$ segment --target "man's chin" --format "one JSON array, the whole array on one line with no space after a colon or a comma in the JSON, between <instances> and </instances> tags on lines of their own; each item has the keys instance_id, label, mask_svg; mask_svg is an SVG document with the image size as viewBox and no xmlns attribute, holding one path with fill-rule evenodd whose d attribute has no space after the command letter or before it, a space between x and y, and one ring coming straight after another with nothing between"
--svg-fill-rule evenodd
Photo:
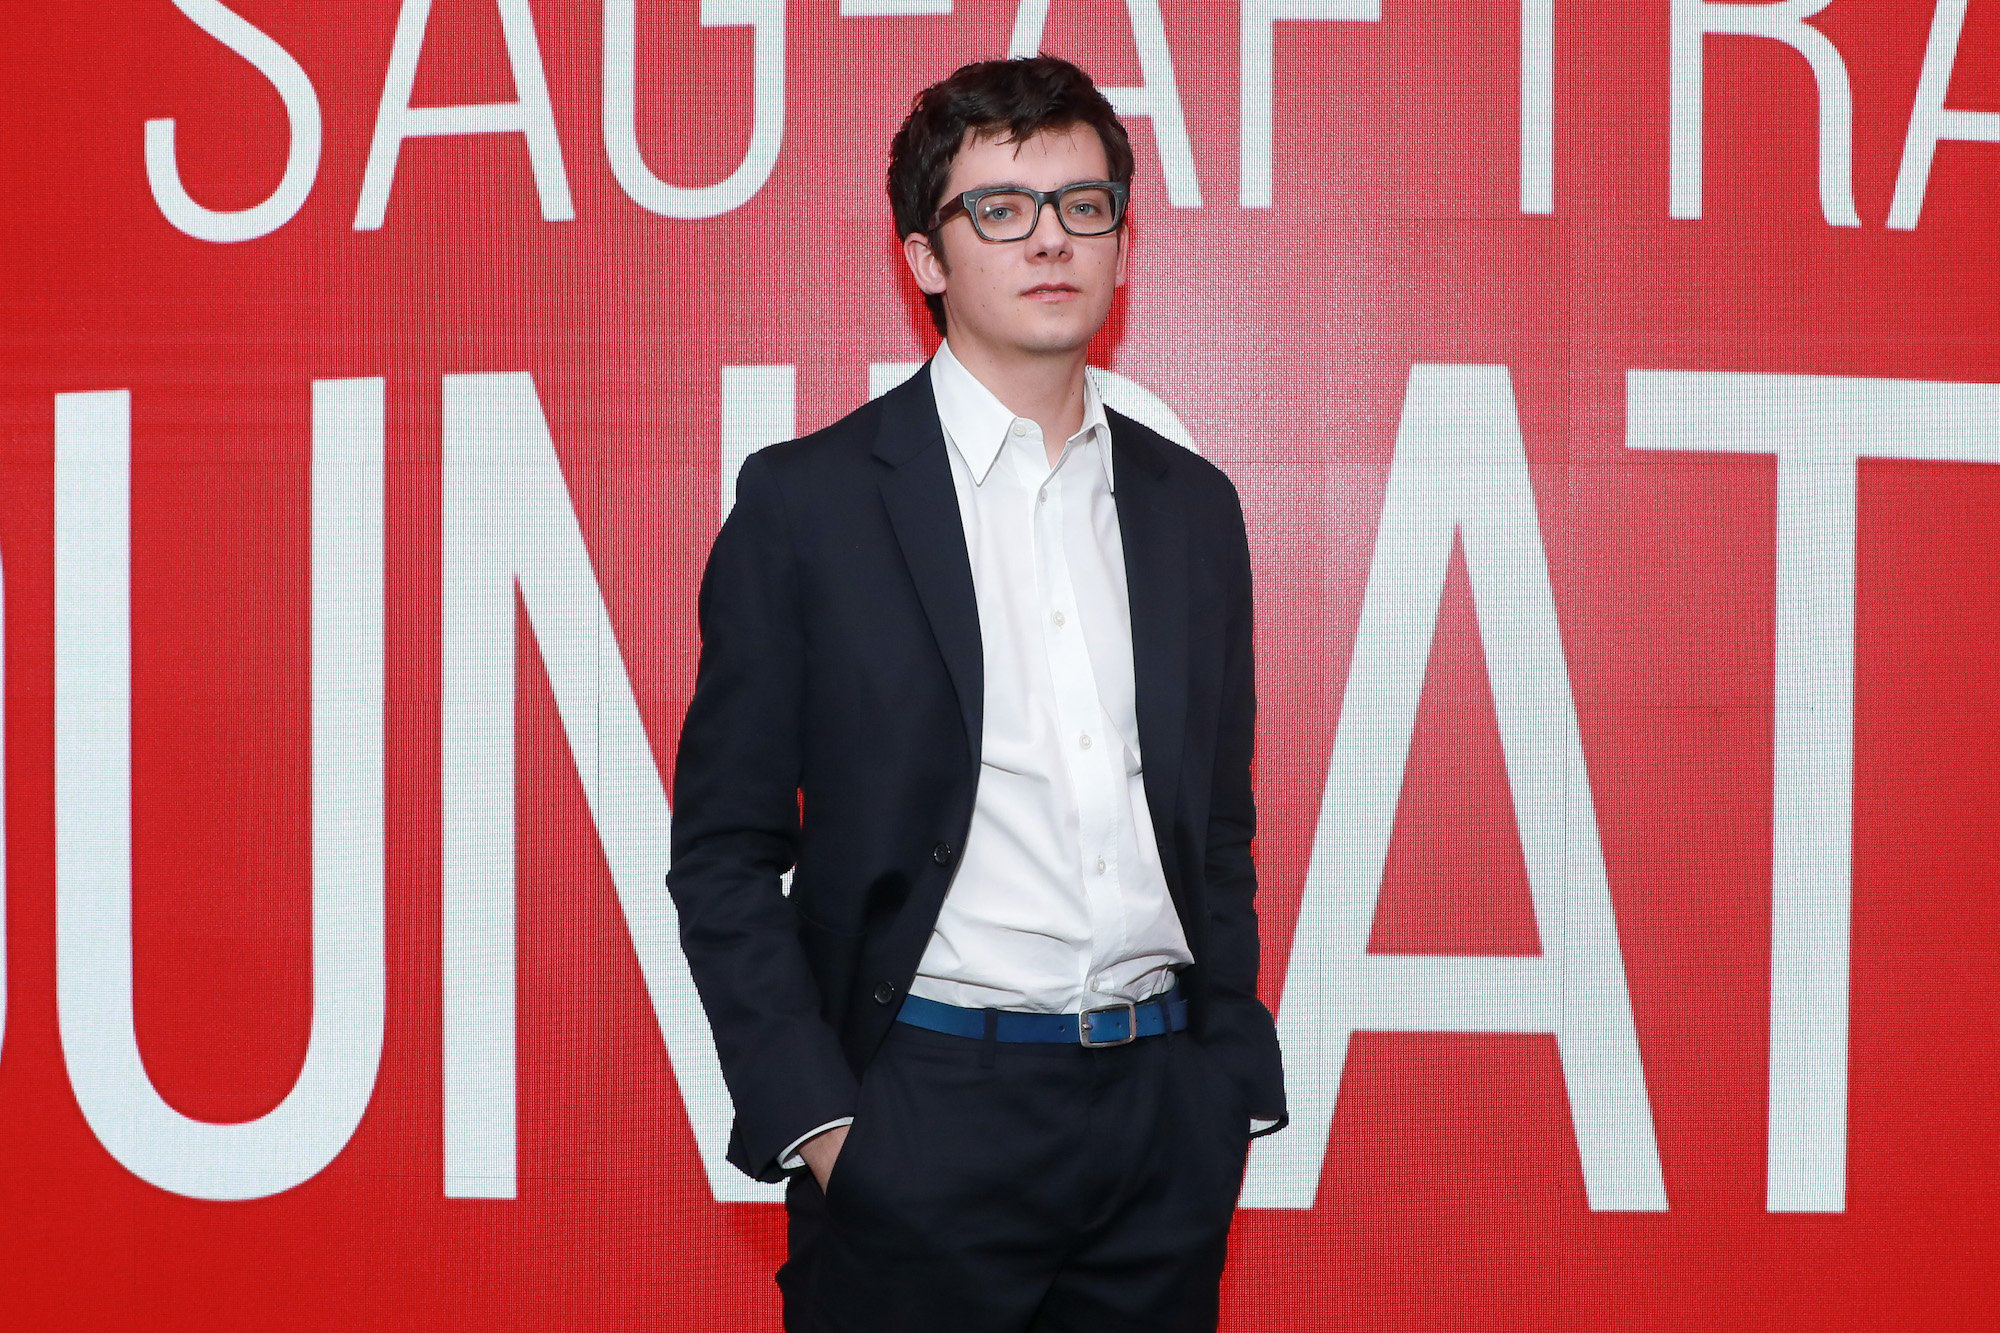
<instances>
[{"instance_id":1,"label":"man's chin","mask_svg":"<svg viewBox=\"0 0 2000 1333\"><path fill-rule=\"evenodd\" d=\"M1065 321L1058 325L1046 325L1024 331L1018 344L1022 351L1035 355L1057 356L1078 353L1087 347L1104 321Z\"/></svg>"},{"instance_id":2,"label":"man's chin","mask_svg":"<svg viewBox=\"0 0 2000 1333\"><path fill-rule=\"evenodd\" d=\"M1062 357L1074 355L1086 349L1102 325L1103 319L1064 319L1031 320L1007 329L988 328L971 335L971 339L990 347L992 354L1004 357Z\"/></svg>"}]
</instances>

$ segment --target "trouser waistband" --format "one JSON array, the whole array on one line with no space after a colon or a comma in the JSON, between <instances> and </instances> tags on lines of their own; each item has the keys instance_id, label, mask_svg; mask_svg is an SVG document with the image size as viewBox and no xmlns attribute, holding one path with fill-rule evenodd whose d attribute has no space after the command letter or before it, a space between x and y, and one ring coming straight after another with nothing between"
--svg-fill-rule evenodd
<instances>
[{"instance_id":1,"label":"trouser waistband","mask_svg":"<svg viewBox=\"0 0 2000 1333\"><path fill-rule=\"evenodd\" d=\"M1064 1044L1098 1047L1122 1045L1137 1039L1186 1029L1189 1007L1177 984L1168 990L1141 1001L1102 1006L1074 1014L1048 1014L958 1006L909 994L898 1012L897 1021L933 1031L977 1039L989 1038L1003 1042Z\"/></svg>"}]
</instances>

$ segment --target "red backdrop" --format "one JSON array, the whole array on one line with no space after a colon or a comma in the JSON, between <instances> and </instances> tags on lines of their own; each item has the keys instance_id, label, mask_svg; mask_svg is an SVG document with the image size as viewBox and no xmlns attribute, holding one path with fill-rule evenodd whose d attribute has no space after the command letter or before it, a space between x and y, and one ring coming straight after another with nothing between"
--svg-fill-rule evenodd
<instances>
[{"instance_id":1,"label":"red backdrop","mask_svg":"<svg viewBox=\"0 0 2000 1333\"><path fill-rule=\"evenodd\" d=\"M1263 983L1284 1031L1298 1122L1254 1158L1225 1287L1225 1327L1942 1327L1996 1317L1999 1225L2000 641L2000 231L2000 2L1703 5L1691 0L1389 0L1354 5L1052 0L1040 42L1122 89L1138 154L1130 283L1093 359L1163 400L1244 495L1257 571ZM398 4L234 6L303 72L322 145L308 162L264 47L206 34L187 5L16 5L2 45L0 559L5 595L6 1028L0 1054L0 1292L11 1322L57 1327L772 1326L783 1218L770 1202L717 1201L676 1064L634 938L671 921L642 837L620 886L595 757L565 722L556 640L593 650L608 712L626 681L664 783L696 661L694 593L735 459L786 405L810 429L860 402L873 364L921 360L933 341L896 254L880 177L909 93L1033 26L1013 6L724 3L639 6L633 135L651 176L703 187L735 172L753 136L753 33L781 44L783 119L768 177L687 207L620 183L606 137L604 11L534 0L532 46L569 207L548 207L521 131L384 139ZM95 930L123 882L86 880L118 824L57 777L64 753L123 772L91 672L117 656L60 590L127 587L87 561L125 530L101 496L119 391L129 392L131 1029L160 1103L193 1122L255 1122L293 1094L314 1020L314 383L381 379L381 847L386 985L378 1069L363 1056L351 1131L295 1179L220 1199L183 1184L252 1157L102 1125L81 1094ZM454 862L451 619L453 522L561 534L560 513L453 508L449 376L530 376L610 631L572 582L522 588L514 655L512 982L517 1114L512 1185L447 1189L447 897ZM494 0L435 0L414 69L417 106L540 101ZM165 117L185 193L217 216L259 206L298 154L296 190L217 241L175 222L146 166L146 122ZM1440 960L1440 1001L1346 953L1315 899L1362 906L1368 958ZM1274 15L1268 206L1257 200L1254 96L1259 15ZM394 170L380 226L358 225L371 146ZM1401 511L1431 542L1392 540L1392 460L1411 489ZM1395 636L1432 625L1423 580L1444 569L1429 656ZM1484 989L1466 959L1545 960ZM1367 791L1393 816L1384 850L1368 840ZM487 476L474 413L463 476ZM1774 931L1774 883L1804 914Z\"/></svg>"}]
</instances>

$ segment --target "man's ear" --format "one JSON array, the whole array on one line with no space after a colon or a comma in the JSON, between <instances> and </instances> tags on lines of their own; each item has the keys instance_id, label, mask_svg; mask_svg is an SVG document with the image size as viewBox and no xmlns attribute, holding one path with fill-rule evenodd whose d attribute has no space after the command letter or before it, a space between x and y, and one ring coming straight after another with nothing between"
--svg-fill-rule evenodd
<instances>
[{"instance_id":1,"label":"man's ear","mask_svg":"<svg viewBox=\"0 0 2000 1333\"><path fill-rule=\"evenodd\" d=\"M1129 219L1118 230L1118 253L1114 278L1114 287L1121 287L1125 284L1131 227Z\"/></svg>"},{"instance_id":2,"label":"man's ear","mask_svg":"<svg viewBox=\"0 0 2000 1333\"><path fill-rule=\"evenodd\" d=\"M941 255L934 249L928 236L922 232L912 232L902 240L902 253L921 291L929 295L941 295L947 287L948 272Z\"/></svg>"}]
</instances>

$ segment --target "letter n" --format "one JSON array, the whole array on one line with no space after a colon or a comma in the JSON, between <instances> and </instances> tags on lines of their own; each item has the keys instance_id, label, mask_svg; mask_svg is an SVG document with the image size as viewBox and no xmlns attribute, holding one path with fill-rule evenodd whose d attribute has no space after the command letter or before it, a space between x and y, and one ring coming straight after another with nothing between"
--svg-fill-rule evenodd
<instances>
[{"instance_id":1,"label":"letter n","mask_svg":"<svg viewBox=\"0 0 2000 1333\"><path fill-rule=\"evenodd\" d=\"M445 1193L454 1197L513 1198L516 1184L515 844L515 589L528 615L714 1196L723 1201L768 1201L776 1193L741 1176L724 1159L732 1110L706 1022L678 943L677 917L663 883L669 860L669 804L533 382L526 373L447 375L443 389L442 817L444 1125Z\"/></svg>"}]
</instances>

